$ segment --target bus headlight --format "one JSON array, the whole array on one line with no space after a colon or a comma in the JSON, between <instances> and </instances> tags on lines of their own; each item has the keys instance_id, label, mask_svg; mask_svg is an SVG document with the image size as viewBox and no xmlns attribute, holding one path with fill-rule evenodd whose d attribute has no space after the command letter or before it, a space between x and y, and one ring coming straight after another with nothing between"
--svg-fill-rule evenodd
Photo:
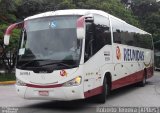
<instances>
[{"instance_id":1,"label":"bus headlight","mask_svg":"<svg viewBox=\"0 0 160 113\"><path fill-rule=\"evenodd\" d=\"M79 76L71 80L64 83L63 86L68 86L66 87L71 86L77 86L81 84L82 78L83 77Z\"/></svg>"},{"instance_id":2,"label":"bus headlight","mask_svg":"<svg viewBox=\"0 0 160 113\"><path fill-rule=\"evenodd\" d=\"M16 79L16 85L21 86L26 86L26 83L18 79Z\"/></svg>"}]
</instances>

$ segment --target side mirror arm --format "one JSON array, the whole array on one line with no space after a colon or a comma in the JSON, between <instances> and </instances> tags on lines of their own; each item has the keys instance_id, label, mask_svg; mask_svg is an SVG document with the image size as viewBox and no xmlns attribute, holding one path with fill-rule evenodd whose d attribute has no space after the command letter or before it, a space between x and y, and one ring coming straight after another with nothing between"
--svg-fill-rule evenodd
<instances>
[{"instance_id":1,"label":"side mirror arm","mask_svg":"<svg viewBox=\"0 0 160 113\"><path fill-rule=\"evenodd\" d=\"M21 23L16 23L11 25L7 28L5 33L4 36L4 45L9 45L10 35L11 35L13 30L17 28L23 28L24 22L19 22Z\"/></svg>"}]
</instances>

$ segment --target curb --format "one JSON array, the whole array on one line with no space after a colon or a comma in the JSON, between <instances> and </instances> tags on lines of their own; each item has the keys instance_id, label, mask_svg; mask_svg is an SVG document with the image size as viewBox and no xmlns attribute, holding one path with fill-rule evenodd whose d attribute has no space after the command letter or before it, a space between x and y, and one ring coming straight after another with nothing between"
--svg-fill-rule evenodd
<instances>
[{"instance_id":1,"label":"curb","mask_svg":"<svg viewBox=\"0 0 160 113\"><path fill-rule=\"evenodd\" d=\"M17 82L15 81L2 81L4 82L0 82L0 85L8 85L15 84Z\"/></svg>"}]
</instances>

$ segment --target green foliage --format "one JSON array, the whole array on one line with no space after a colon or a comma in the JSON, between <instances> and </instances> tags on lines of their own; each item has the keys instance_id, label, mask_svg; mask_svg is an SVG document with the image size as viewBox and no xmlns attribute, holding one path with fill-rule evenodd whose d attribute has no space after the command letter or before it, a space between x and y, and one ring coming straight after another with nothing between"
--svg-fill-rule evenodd
<instances>
[{"instance_id":1,"label":"green foliage","mask_svg":"<svg viewBox=\"0 0 160 113\"><path fill-rule=\"evenodd\" d=\"M55 6L55 9L73 9L77 7L73 4L72 5L72 1L70 0L62 0L64 1Z\"/></svg>"},{"instance_id":2,"label":"green foliage","mask_svg":"<svg viewBox=\"0 0 160 113\"><path fill-rule=\"evenodd\" d=\"M8 22L11 23L12 23L16 22L17 19L15 15L11 14L6 14L5 17L6 17Z\"/></svg>"},{"instance_id":3,"label":"green foliage","mask_svg":"<svg viewBox=\"0 0 160 113\"><path fill-rule=\"evenodd\" d=\"M5 24L0 24L0 40L3 40L3 36L5 31L5 29L9 26Z\"/></svg>"},{"instance_id":4,"label":"green foliage","mask_svg":"<svg viewBox=\"0 0 160 113\"><path fill-rule=\"evenodd\" d=\"M22 32L18 29L15 29L13 32L11 37L9 49L13 50L17 49L19 41L20 36L20 32Z\"/></svg>"},{"instance_id":5,"label":"green foliage","mask_svg":"<svg viewBox=\"0 0 160 113\"><path fill-rule=\"evenodd\" d=\"M135 15L137 15L139 20L140 20L140 22L145 31L146 31L152 34L154 39L154 41L156 41L160 40L160 2L156 3L155 0L136 0L133 2L135 2L132 7L132 9Z\"/></svg>"},{"instance_id":6,"label":"green foliage","mask_svg":"<svg viewBox=\"0 0 160 113\"><path fill-rule=\"evenodd\" d=\"M130 9L126 9L125 6L118 1L116 0L108 0L106 1L101 4L99 4L100 9L105 11L111 14L124 20L129 23L138 27L140 26L138 21L136 17L135 17Z\"/></svg>"},{"instance_id":7,"label":"green foliage","mask_svg":"<svg viewBox=\"0 0 160 113\"><path fill-rule=\"evenodd\" d=\"M22 0L15 0L15 5L18 6L21 4L22 4Z\"/></svg>"},{"instance_id":8,"label":"green foliage","mask_svg":"<svg viewBox=\"0 0 160 113\"><path fill-rule=\"evenodd\" d=\"M132 9L126 9L124 4L123 5L119 0L37 0L0 0L0 36L1 40L3 38L3 34L6 28L9 24L9 23L13 23L17 21L19 19L23 19L29 16L39 13L47 11L52 11L62 9L95 9L102 10L122 19L131 24L141 28L153 34L154 38L155 41L160 39L160 27L159 25L160 15L159 11L160 3L155 3L155 0L133 0ZM11 43L17 43L19 36L20 31L16 29L14 34L13 32ZM122 0L124 3L128 0ZM16 39L15 40L15 41L12 40Z\"/></svg>"},{"instance_id":9,"label":"green foliage","mask_svg":"<svg viewBox=\"0 0 160 113\"><path fill-rule=\"evenodd\" d=\"M0 14L5 14L9 12L15 12L16 11L15 2L12 1L14 0L1 0L0 3Z\"/></svg>"},{"instance_id":10,"label":"green foliage","mask_svg":"<svg viewBox=\"0 0 160 113\"><path fill-rule=\"evenodd\" d=\"M81 2L76 3L77 8L92 9L97 9L102 10L111 14L124 20L131 24L138 26L139 26L138 24L138 20L136 20L136 16L135 18L131 10L127 10L124 6L124 5L119 2L121 1L113 0L86 0L84 3L83 0L81 0Z\"/></svg>"},{"instance_id":11,"label":"green foliage","mask_svg":"<svg viewBox=\"0 0 160 113\"><path fill-rule=\"evenodd\" d=\"M29 16L33 15L37 13L42 12L42 11L44 8L44 7L39 1L33 0L22 0L21 4L18 5L20 6L18 6L16 15L20 18L22 18L22 19Z\"/></svg>"},{"instance_id":12,"label":"green foliage","mask_svg":"<svg viewBox=\"0 0 160 113\"><path fill-rule=\"evenodd\" d=\"M154 40L155 41L156 41L160 40L160 2L156 4L155 0L132 0L133 2L131 5L131 9L126 8L127 0L122 0L122 4L119 0L0 0L0 44L3 43L3 36L6 29L11 23L14 23L27 17L39 13L48 11L52 11L64 9L93 9L102 10L122 19L131 24L141 28L150 33L153 34ZM16 47L17 49L20 32L20 30L16 29L15 31L14 29L12 36L11 35L10 45L6 49L7 52L9 50L14 51Z\"/></svg>"},{"instance_id":13,"label":"green foliage","mask_svg":"<svg viewBox=\"0 0 160 113\"><path fill-rule=\"evenodd\" d=\"M34 0L21 0L23 1L21 5L18 8L18 14L17 14L19 18L24 18L28 16L36 14L41 12L54 10L67 9L97 9L102 10L118 17L128 22L129 23L139 27L139 22L135 16L133 15L132 11L125 8L123 4L120 3L122 2L115 0L56 0L58 1L54 0L50 1L51 0L42 0L38 1ZM46 7L43 7L44 6Z\"/></svg>"},{"instance_id":14,"label":"green foliage","mask_svg":"<svg viewBox=\"0 0 160 113\"><path fill-rule=\"evenodd\" d=\"M1 74L0 72L0 82L5 81L15 81L16 79L15 74L13 73L7 73Z\"/></svg>"},{"instance_id":15,"label":"green foliage","mask_svg":"<svg viewBox=\"0 0 160 113\"><path fill-rule=\"evenodd\" d=\"M152 3L156 2L156 0L133 0L133 2L137 5L138 4L139 6L139 4Z\"/></svg>"}]
</instances>

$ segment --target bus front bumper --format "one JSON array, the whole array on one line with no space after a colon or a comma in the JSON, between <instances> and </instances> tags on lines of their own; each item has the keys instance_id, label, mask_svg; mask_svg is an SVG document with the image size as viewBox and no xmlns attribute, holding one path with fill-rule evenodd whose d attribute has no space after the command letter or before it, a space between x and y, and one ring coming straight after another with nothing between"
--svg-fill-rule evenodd
<instances>
[{"instance_id":1,"label":"bus front bumper","mask_svg":"<svg viewBox=\"0 0 160 113\"><path fill-rule=\"evenodd\" d=\"M33 99L37 100L35 99L42 100L69 100L84 99L84 94L82 85L69 87L65 87L49 88L35 88L31 87L23 86L16 85L16 91L20 97L27 99Z\"/></svg>"}]
</instances>

